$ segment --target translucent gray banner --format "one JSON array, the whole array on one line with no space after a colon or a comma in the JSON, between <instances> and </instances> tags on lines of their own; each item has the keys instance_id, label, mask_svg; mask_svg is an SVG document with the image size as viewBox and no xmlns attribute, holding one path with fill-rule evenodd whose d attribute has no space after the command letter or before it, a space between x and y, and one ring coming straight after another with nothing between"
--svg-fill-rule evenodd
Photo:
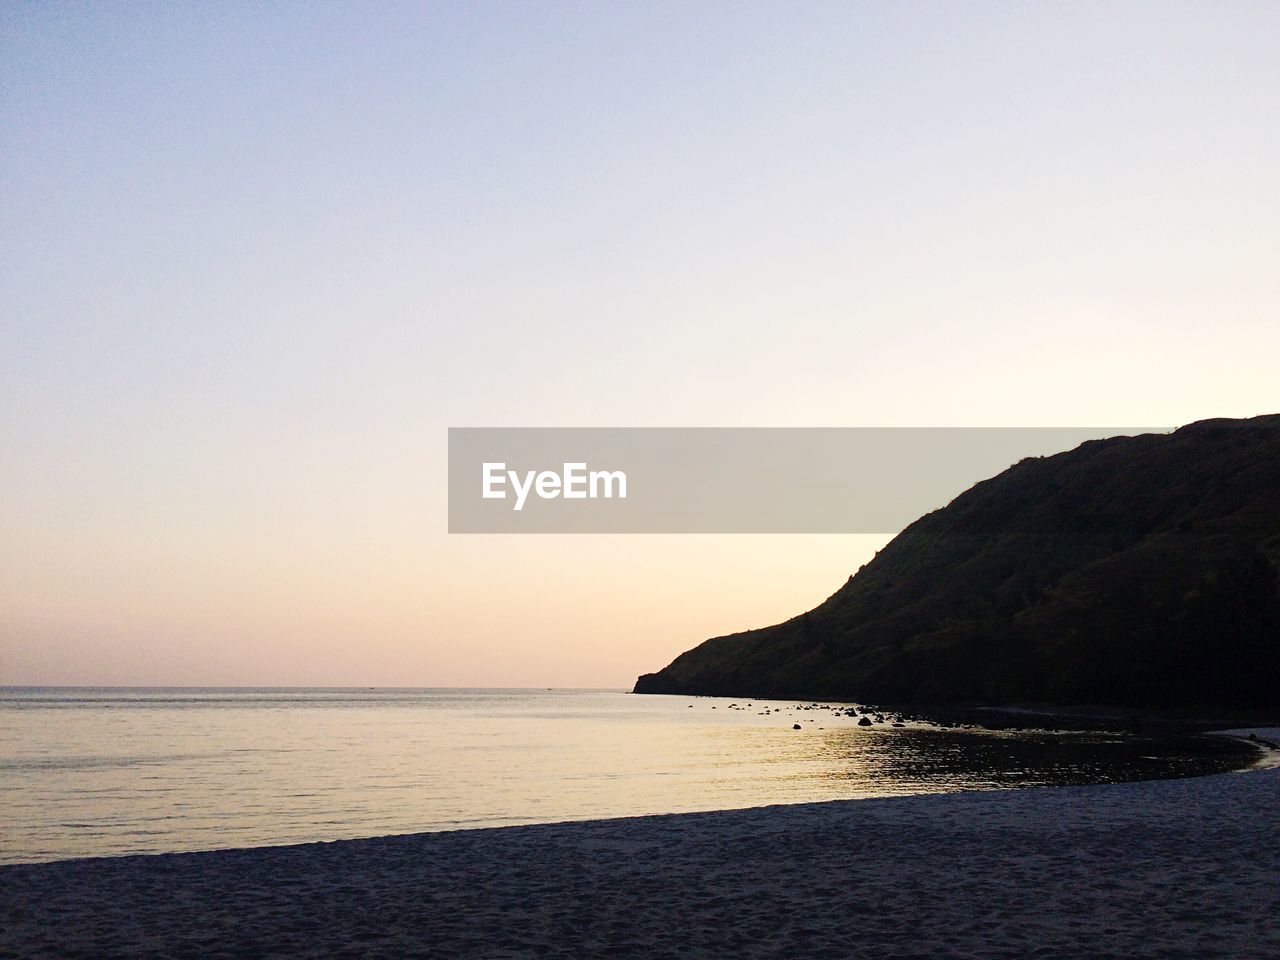
<instances>
[{"instance_id":1,"label":"translucent gray banner","mask_svg":"<svg viewBox=\"0 0 1280 960\"><path fill-rule=\"evenodd\" d=\"M1102 437L1167 431L1158 428L453 428L449 430L449 532L467 533L896 533L925 513L942 507L975 483L997 474L1025 457L1051 455Z\"/></svg>"}]
</instances>

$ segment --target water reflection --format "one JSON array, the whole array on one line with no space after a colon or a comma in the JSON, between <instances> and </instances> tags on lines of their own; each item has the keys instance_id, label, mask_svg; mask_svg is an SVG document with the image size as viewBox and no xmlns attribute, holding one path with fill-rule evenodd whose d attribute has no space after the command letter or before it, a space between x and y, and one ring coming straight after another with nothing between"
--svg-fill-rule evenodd
<instances>
[{"instance_id":1,"label":"water reflection","mask_svg":"<svg viewBox=\"0 0 1280 960\"><path fill-rule=\"evenodd\" d=\"M860 714L823 705L631 696L615 691L225 691L117 691L0 690L0 862L287 843L458 828L704 810L838 799L1189 775L1241 766L1253 753L1231 741L944 730L913 724L859 726Z\"/></svg>"},{"instance_id":2,"label":"water reflection","mask_svg":"<svg viewBox=\"0 0 1280 960\"><path fill-rule=\"evenodd\" d=\"M820 752L831 764L826 776L863 785L877 785L886 793L1084 784L1200 775L1238 769L1247 749L1234 742L1187 736L1158 738L1087 733L998 732L917 728L874 732L841 730L824 732Z\"/></svg>"}]
</instances>

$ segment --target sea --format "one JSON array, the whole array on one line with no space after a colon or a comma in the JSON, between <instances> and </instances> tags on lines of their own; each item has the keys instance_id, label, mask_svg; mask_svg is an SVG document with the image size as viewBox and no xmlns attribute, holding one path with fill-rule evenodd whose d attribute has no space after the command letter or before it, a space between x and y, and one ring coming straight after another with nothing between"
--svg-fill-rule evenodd
<instances>
[{"instance_id":1,"label":"sea","mask_svg":"<svg viewBox=\"0 0 1280 960\"><path fill-rule=\"evenodd\" d=\"M854 705L637 695L618 690L506 689L0 688L0 864L300 843L385 835L918 794L1177 777L1224 771L1242 765L1238 745L1201 738L1150 738L1120 733L1071 734L953 729L867 710L868 727Z\"/></svg>"}]
</instances>

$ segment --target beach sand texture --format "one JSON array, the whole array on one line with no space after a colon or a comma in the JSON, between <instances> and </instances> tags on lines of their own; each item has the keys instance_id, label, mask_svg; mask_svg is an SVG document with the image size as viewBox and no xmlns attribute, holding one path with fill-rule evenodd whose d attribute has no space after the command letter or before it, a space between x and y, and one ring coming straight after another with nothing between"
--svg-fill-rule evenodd
<instances>
[{"instance_id":1,"label":"beach sand texture","mask_svg":"<svg viewBox=\"0 0 1280 960\"><path fill-rule=\"evenodd\" d=\"M0 955L7 957L485 957L757 957L940 958L1119 957L1280 958L1280 769L1183 780L855 801L383 838L297 846L19 865L0 869Z\"/></svg>"}]
</instances>

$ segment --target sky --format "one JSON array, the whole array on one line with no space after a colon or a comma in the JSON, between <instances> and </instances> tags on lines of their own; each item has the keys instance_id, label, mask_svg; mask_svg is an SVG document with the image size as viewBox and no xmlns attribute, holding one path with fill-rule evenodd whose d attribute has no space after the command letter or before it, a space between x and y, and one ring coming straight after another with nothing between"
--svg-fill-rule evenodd
<instances>
[{"instance_id":1,"label":"sky","mask_svg":"<svg viewBox=\"0 0 1280 960\"><path fill-rule=\"evenodd\" d=\"M446 531L446 428L456 426L1171 426L1202 418L1279 412L1280 204L1280 6L1261 3L1113 3L4 4L0 18L0 684L624 686L707 637L784 620L824 599L889 539L883 536L449 536Z\"/></svg>"}]
</instances>

